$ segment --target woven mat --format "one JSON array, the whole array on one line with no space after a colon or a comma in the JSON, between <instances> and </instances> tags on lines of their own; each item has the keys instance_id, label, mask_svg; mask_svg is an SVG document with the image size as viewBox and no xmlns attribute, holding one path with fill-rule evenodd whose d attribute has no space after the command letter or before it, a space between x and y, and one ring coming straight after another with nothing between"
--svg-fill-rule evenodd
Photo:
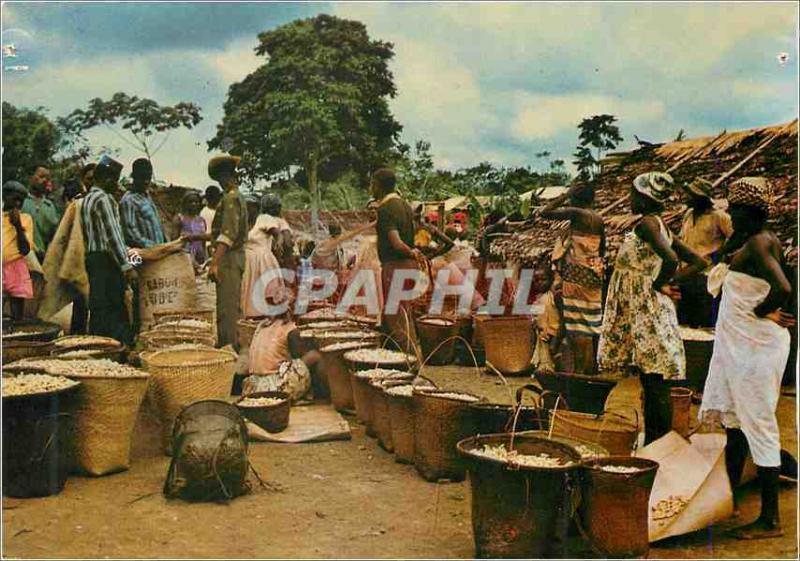
<instances>
[{"instance_id":1,"label":"woven mat","mask_svg":"<svg viewBox=\"0 0 800 561\"><path fill-rule=\"evenodd\" d=\"M352 438L349 425L346 420L329 405L319 404L320 405L295 406L291 408L289 427L280 433L270 433L247 421L248 434L252 441L257 441L283 443L297 443L320 442L336 440L348 440Z\"/></svg>"}]
</instances>

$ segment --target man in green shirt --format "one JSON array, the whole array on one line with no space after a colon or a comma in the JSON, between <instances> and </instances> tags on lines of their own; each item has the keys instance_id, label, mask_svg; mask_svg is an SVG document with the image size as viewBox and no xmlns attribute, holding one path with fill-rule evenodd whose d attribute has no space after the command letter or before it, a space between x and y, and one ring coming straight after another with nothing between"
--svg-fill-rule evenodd
<instances>
[{"instance_id":1,"label":"man in green shirt","mask_svg":"<svg viewBox=\"0 0 800 561\"><path fill-rule=\"evenodd\" d=\"M209 269L209 278L216 283L218 346L232 345L238 352L238 338L237 323L241 316L241 289L245 260L244 246L248 231L248 215L246 202L238 187L236 179L236 171L240 158L235 156L218 156L211 159L208 166L209 176L218 182L224 193L222 200L215 214L212 229L212 238L215 248L212 262Z\"/></svg>"},{"instance_id":2,"label":"man in green shirt","mask_svg":"<svg viewBox=\"0 0 800 561\"><path fill-rule=\"evenodd\" d=\"M54 203L46 197L46 189L50 179L50 172L47 168L39 166L35 171L30 180L29 195L24 202L21 211L32 216L34 225L34 240L37 256L42 262L48 246L54 235L60 220L59 213Z\"/></svg>"}]
</instances>

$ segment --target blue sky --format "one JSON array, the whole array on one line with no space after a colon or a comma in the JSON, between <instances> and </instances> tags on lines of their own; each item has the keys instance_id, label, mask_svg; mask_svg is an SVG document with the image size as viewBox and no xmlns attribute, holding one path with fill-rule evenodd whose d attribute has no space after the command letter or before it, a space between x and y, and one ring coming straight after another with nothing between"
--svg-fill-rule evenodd
<instances>
[{"instance_id":1,"label":"blue sky","mask_svg":"<svg viewBox=\"0 0 800 561\"><path fill-rule=\"evenodd\" d=\"M253 53L257 33L293 20L323 12L364 22L372 37L394 42L396 56L391 66L399 93L391 105L407 143L423 137L431 142L438 166L459 167L487 160L500 165L538 165L532 154L545 149L568 161L577 141L576 125L583 117L607 111L618 116L625 147L632 146L633 134L653 142L674 137L681 128L691 137L782 122L797 117L797 7L795 3L436 3L116 3L29 4L5 2L2 15L3 44L14 42L18 48L16 63L30 66L28 72L3 72L3 99L19 106L46 106L52 116L63 115L95 98L123 91L171 104L185 99L200 104L205 119L195 130L175 132L154 161L159 179L201 187L208 183L206 142L215 132L228 86L265 62ZM90 136L94 143L119 147L127 164L137 155L108 131L100 130ZM789 61L780 65L776 55L789 52Z\"/></svg>"}]
</instances>

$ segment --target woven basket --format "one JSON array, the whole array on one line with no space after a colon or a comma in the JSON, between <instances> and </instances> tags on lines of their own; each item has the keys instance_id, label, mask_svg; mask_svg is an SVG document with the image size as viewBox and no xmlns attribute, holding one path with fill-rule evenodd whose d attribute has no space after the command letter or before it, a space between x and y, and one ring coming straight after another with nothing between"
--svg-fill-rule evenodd
<instances>
[{"instance_id":1,"label":"woven basket","mask_svg":"<svg viewBox=\"0 0 800 561\"><path fill-rule=\"evenodd\" d=\"M119 344L116 348L70 348L62 349L54 348L50 355L61 360L103 359L111 360L117 362L123 362L126 348L123 344ZM78 351L85 352L85 355L77 356L63 356L73 351Z\"/></svg>"},{"instance_id":2,"label":"woven basket","mask_svg":"<svg viewBox=\"0 0 800 561\"><path fill-rule=\"evenodd\" d=\"M289 394L282 392L256 392L244 397L239 398L236 403L239 412L246 418L263 429L271 433L276 433L281 432L288 427L291 407L291 402ZM241 406L241 400L248 398L278 398L283 400L282 402L272 405L253 407Z\"/></svg>"},{"instance_id":3,"label":"woven basket","mask_svg":"<svg viewBox=\"0 0 800 561\"><path fill-rule=\"evenodd\" d=\"M117 350L122 344L121 342L108 337L94 336L71 335L58 338L53 341L54 349L58 351L64 350L105 349ZM91 337L95 342L81 342L88 337Z\"/></svg>"},{"instance_id":4,"label":"woven basket","mask_svg":"<svg viewBox=\"0 0 800 561\"><path fill-rule=\"evenodd\" d=\"M388 406L388 397L384 390L388 387L391 387L396 384L380 380L371 382L372 398L372 418L374 430L379 444L387 452L392 453L394 449L391 427L391 418Z\"/></svg>"},{"instance_id":5,"label":"woven basket","mask_svg":"<svg viewBox=\"0 0 800 561\"><path fill-rule=\"evenodd\" d=\"M448 479L459 482L465 478L465 466L457 451L456 446L459 441L476 433L474 415L470 402L440 397L436 394L449 393L442 390L415 390L413 394L414 424L414 464L419 474L428 481L436 481L440 479Z\"/></svg>"},{"instance_id":6,"label":"woven basket","mask_svg":"<svg viewBox=\"0 0 800 561\"><path fill-rule=\"evenodd\" d=\"M153 312L153 318L154 326L165 322L191 319L205 321L213 326L215 310L210 309L208 310L188 310L179 312L171 311L159 311Z\"/></svg>"},{"instance_id":7,"label":"woven basket","mask_svg":"<svg viewBox=\"0 0 800 561\"><path fill-rule=\"evenodd\" d=\"M146 362L151 376L150 393L151 399L161 417L165 449L169 449L174 419L183 408L197 401L212 399L226 400L230 394L236 363L236 353L216 349L181 348L163 350L148 356Z\"/></svg>"},{"instance_id":8,"label":"woven basket","mask_svg":"<svg viewBox=\"0 0 800 561\"><path fill-rule=\"evenodd\" d=\"M52 341L59 337L62 332L61 326L55 323L36 320L23 320L15 322L5 322L3 326L2 338L4 342L39 341L43 342Z\"/></svg>"},{"instance_id":9,"label":"woven basket","mask_svg":"<svg viewBox=\"0 0 800 561\"><path fill-rule=\"evenodd\" d=\"M130 467L131 441L139 409L146 393L149 375L143 371L140 375L120 377L106 376L68 376L81 382L75 414L75 430L74 453L76 467L83 473L99 476L126 470Z\"/></svg>"},{"instance_id":10,"label":"woven basket","mask_svg":"<svg viewBox=\"0 0 800 561\"><path fill-rule=\"evenodd\" d=\"M405 361L399 362L383 362L378 364L351 359L347 357L345 352L343 358L350 374L350 379L352 388L353 402L356 413L356 417L358 422L366 425L368 435L373 437L374 433L372 427L368 422L371 411L368 410L371 400L369 392L369 384L356 379L355 372L378 368L400 370L409 370L409 363Z\"/></svg>"},{"instance_id":11,"label":"woven basket","mask_svg":"<svg viewBox=\"0 0 800 561\"><path fill-rule=\"evenodd\" d=\"M364 331L356 329L343 329L342 331L353 333L360 333L364 335L357 337L315 336L313 338L316 343L318 348L322 348L332 344L355 341L360 341L370 346L376 347L379 343L380 337L379 333L368 331ZM339 328L335 331L340 331Z\"/></svg>"},{"instance_id":12,"label":"woven basket","mask_svg":"<svg viewBox=\"0 0 800 561\"><path fill-rule=\"evenodd\" d=\"M414 462L414 419L413 400L411 396L397 396L386 394L388 412L391 419L391 434L395 458L395 462L410 464Z\"/></svg>"},{"instance_id":13,"label":"woven basket","mask_svg":"<svg viewBox=\"0 0 800 561\"><path fill-rule=\"evenodd\" d=\"M238 332L238 337L240 349L248 349L251 343L257 328L264 319L256 319L244 318L246 319L241 319L237 322Z\"/></svg>"},{"instance_id":14,"label":"woven basket","mask_svg":"<svg viewBox=\"0 0 800 561\"><path fill-rule=\"evenodd\" d=\"M156 351L179 345L187 344L202 345L210 347L214 347L216 342L214 337L207 335L195 333L166 333L159 331L149 331L140 334L140 340L146 350Z\"/></svg>"},{"instance_id":15,"label":"woven basket","mask_svg":"<svg viewBox=\"0 0 800 561\"><path fill-rule=\"evenodd\" d=\"M526 373L530 369L534 348L531 336L532 323L529 317L511 316L507 317L492 317L478 322L485 351L485 360L490 363L504 375L518 375Z\"/></svg>"},{"instance_id":16,"label":"woven basket","mask_svg":"<svg viewBox=\"0 0 800 561\"><path fill-rule=\"evenodd\" d=\"M605 448L611 455L630 456L634 450L640 429L638 421L633 424L627 419L610 412L596 415L559 409L551 413L552 434L598 444Z\"/></svg>"},{"instance_id":17,"label":"woven basket","mask_svg":"<svg viewBox=\"0 0 800 561\"><path fill-rule=\"evenodd\" d=\"M648 527L649 515L648 511L650 494L659 465L654 461L642 458L613 456L586 462L581 491L582 499L579 512L580 529L595 552L604 557L617 558L642 558L647 556L649 549ZM640 468L637 473L616 473L604 471L600 468L608 465Z\"/></svg>"},{"instance_id":18,"label":"woven basket","mask_svg":"<svg viewBox=\"0 0 800 561\"><path fill-rule=\"evenodd\" d=\"M426 360L426 364L433 365L444 365L452 363L454 359L456 341L455 336L459 334L461 326L452 318L441 316L423 316L416 319L416 327L417 336L421 346L423 356ZM449 323L445 325L439 325L430 322L434 320Z\"/></svg>"},{"instance_id":19,"label":"woven basket","mask_svg":"<svg viewBox=\"0 0 800 561\"><path fill-rule=\"evenodd\" d=\"M348 351L361 348L374 348L375 346L368 343L358 343L355 347L332 350L322 347L320 351L322 357L320 368L324 371L327 378L330 392L331 402L337 411L353 414L355 410L355 406L350 372L342 356Z\"/></svg>"},{"instance_id":20,"label":"woven basket","mask_svg":"<svg viewBox=\"0 0 800 561\"><path fill-rule=\"evenodd\" d=\"M187 336L191 337L197 335L207 336L216 342L216 330L212 327L205 328L184 326L169 322L153 326L150 333L159 333L180 336Z\"/></svg>"},{"instance_id":21,"label":"woven basket","mask_svg":"<svg viewBox=\"0 0 800 561\"><path fill-rule=\"evenodd\" d=\"M51 354L53 347L52 342L46 341L10 341L2 340L2 364L6 364L27 358L41 357L45 357Z\"/></svg>"}]
</instances>

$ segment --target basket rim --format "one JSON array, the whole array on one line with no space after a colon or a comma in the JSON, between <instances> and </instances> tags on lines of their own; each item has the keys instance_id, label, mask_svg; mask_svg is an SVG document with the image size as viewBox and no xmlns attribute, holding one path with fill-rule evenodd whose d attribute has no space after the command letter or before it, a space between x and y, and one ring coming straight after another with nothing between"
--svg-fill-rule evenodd
<instances>
[{"instance_id":1,"label":"basket rim","mask_svg":"<svg viewBox=\"0 0 800 561\"><path fill-rule=\"evenodd\" d=\"M401 351L391 351L400 355L397 359L377 360L364 360L348 357L347 355L359 349L354 349L347 352L343 357L346 361L359 364L365 364L369 365L374 364L378 367L377 365L388 364L413 364L417 362L417 357L411 354L402 353Z\"/></svg>"},{"instance_id":2,"label":"basket rim","mask_svg":"<svg viewBox=\"0 0 800 561\"><path fill-rule=\"evenodd\" d=\"M291 397L287 392L273 391L266 391L262 392L255 392L251 394L240 396L234 403L238 409L250 411L266 411L286 406L288 404L291 408ZM244 399L251 398L258 398L260 397L273 397L281 399L283 400L281 402L270 405L248 406L243 406L240 404Z\"/></svg>"},{"instance_id":3,"label":"basket rim","mask_svg":"<svg viewBox=\"0 0 800 561\"><path fill-rule=\"evenodd\" d=\"M54 390L17 395L6 396L2 396L2 402L11 401L17 401L22 399L39 398L57 395L77 390L83 383L78 380L73 380L65 376L48 374L45 372L17 372L14 374L37 374L65 378L75 382L74 384L67 387Z\"/></svg>"},{"instance_id":4,"label":"basket rim","mask_svg":"<svg viewBox=\"0 0 800 561\"><path fill-rule=\"evenodd\" d=\"M634 477L652 471L657 470L660 466L659 462L646 458L635 456L626 456L617 454L608 456L588 459L584 460L584 467L588 470L604 473L610 476ZM641 471L629 473L622 473L606 472L600 468L605 465L623 465L626 467L641 467ZM629 464L646 464L642 466L629 465Z\"/></svg>"},{"instance_id":5,"label":"basket rim","mask_svg":"<svg viewBox=\"0 0 800 561\"><path fill-rule=\"evenodd\" d=\"M347 341L335 343L331 343L320 348L319 351L322 353L331 353L340 351L347 352L351 350L357 350L365 348L370 348L374 343L356 340L351 342ZM340 349L331 349L329 348L335 345L343 344L344 343L351 343L355 346L351 347L347 347Z\"/></svg>"},{"instance_id":6,"label":"basket rim","mask_svg":"<svg viewBox=\"0 0 800 561\"><path fill-rule=\"evenodd\" d=\"M109 348L124 347L124 343L110 337L90 335L66 335L57 338L50 342L56 347L69 348L71 347L64 347L58 343L71 339L86 338L90 337L99 341L93 343L85 343L75 346L93 346L104 345L104 341L115 343L114 347L107 347Z\"/></svg>"},{"instance_id":7,"label":"basket rim","mask_svg":"<svg viewBox=\"0 0 800 561\"><path fill-rule=\"evenodd\" d=\"M484 462L503 467L510 471L547 472L564 472L577 470L583 468L583 460L578 452L570 446L561 442L532 435L525 435L521 433L515 433L514 440L521 440L546 442L560 448L570 456L571 465L561 466L531 466L513 463L477 454L471 449L465 447L470 444L477 444L482 441L494 439L511 437L511 433L493 433L495 434L474 435L460 441L455 445L459 454L474 461Z\"/></svg>"},{"instance_id":8,"label":"basket rim","mask_svg":"<svg viewBox=\"0 0 800 561\"><path fill-rule=\"evenodd\" d=\"M449 390L441 388L421 388L415 387L412 391L412 396L417 395L423 395L427 397L431 397L442 400L455 402L464 403L470 406L480 402L481 396L467 392L463 392L455 390ZM477 398L475 401L467 401L458 399L451 397L444 397L441 395L435 395L438 394L455 394L466 395Z\"/></svg>"},{"instance_id":9,"label":"basket rim","mask_svg":"<svg viewBox=\"0 0 800 561\"><path fill-rule=\"evenodd\" d=\"M153 354L148 356L147 361L152 366L167 368L172 367L180 367L182 368L194 366L204 366L209 364L235 362L238 359L234 352L214 348L194 349L171 349L170 348L153 351ZM172 353L189 353L198 352L211 352L219 355L218 359L201 360L191 361L180 364L157 364L157 360L161 354Z\"/></svg>"}]
</instances>

